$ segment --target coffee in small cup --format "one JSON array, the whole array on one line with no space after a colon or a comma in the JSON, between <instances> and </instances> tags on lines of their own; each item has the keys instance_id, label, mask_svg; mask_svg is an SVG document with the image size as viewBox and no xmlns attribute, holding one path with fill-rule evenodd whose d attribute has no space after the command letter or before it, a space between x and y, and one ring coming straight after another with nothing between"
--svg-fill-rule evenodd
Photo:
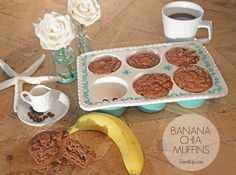
<instances>
[{"instance_id":1,"label":"coffee in small cup","mask_svg":"<svg viewBox=\"0 0 236 175\"><path fill-rule=\"evenodd\" d=\"M184 1L175 1L177 2L172 2L165 5L162 9L162 16L164 33L166 38L167 43L168 42L179 41L187 41L194 40L197 32L199 28L206 28L208 31L208 37L203 39L197 39L204 44L209 42L211 40L212 36L212 22L207 20L202 20L202 19L204 12L203 8L197 4L192 2Z\"/></svg>"},{"instance_id":2,"label":"coffee in small cup","mask_svg":"<svg viewBox=\"0 0 236 175\"><path fill-rule=\"evenodd\" d=\"M174 13L168 16L170 17L170 18L178 20L189 20L197 18L197 17L191 14L187 13L183 13L179 12L181 13Z\"/></svg>"}]
</instances>

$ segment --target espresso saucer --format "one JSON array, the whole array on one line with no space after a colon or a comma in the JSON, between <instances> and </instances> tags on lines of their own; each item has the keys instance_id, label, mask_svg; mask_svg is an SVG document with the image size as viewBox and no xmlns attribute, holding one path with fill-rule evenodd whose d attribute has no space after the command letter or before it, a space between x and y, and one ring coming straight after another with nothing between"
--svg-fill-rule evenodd
<instances>
[{"instance_id":1,"label":"espresso saucer","mask_svg":"<svg viewBox=\"0 0 236 175\"><path fill-rule=\"evenodd\" d=\"M69 109L70 105L70 101L67 95L64 93L58 90L53 89L52 91L52 95L54 103L50 110L44 113L50 112L54 114L54 117L50 118L50 117L47 118L41 122L33 122L33 121L28 115L29 110L30 112L30 107L31 105L27 103L22 100L21 101L18 105L17 110L17 114L19 118L23 123L33 126L43 126L52 124L56 122L62 118L66 115Z\"/></svg>"}]
</instances>

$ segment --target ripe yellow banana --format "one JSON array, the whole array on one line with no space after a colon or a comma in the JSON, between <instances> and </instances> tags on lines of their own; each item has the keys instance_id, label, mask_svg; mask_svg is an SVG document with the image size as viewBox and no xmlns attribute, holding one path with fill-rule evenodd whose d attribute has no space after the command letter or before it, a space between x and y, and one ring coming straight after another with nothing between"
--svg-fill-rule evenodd
<instances>
[{"instance_id":1,"label":"ripe yellow banana","mask_svg":"<svg viewBox=\"0 0 236 175\"><path fill-rule=\"evenodd\" d=\"M83 115L83 116L80 117L76 123L70 128L69 133L70 134L80 130L92 130L99 131L107 135L115 142L119 149L121 153L123 161L129 173L133 175L137 175L141 173L143 167L144 161L143 153L140 145L136 137L130 128L121 120L111 115L102 113L94 112Z\"/></svg>"}]
</instances>

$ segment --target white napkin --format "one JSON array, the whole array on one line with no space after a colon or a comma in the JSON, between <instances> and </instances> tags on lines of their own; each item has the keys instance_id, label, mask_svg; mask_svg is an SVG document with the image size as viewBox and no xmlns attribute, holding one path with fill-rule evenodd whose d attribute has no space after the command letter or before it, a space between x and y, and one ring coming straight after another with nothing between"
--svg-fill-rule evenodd
<instances>
[{"instance_id":1,"label":"white napkin","mask_svg":"<svg viewBox=\"0 0 236 175\"><path fill-rule=\"evenodd\" d=\"M39 59L35 62L26 70L22 73L18 74L7 64L1 59L0 60L0 66L3 70L11 79L9 79L5 81L0 83L0 90L6 89L7 88L13 85L15 85L14 105L13 106L15 112L17 111L17 107L20 101L21 100L20 95L22 91L23 85L25 83L34 84L38 84L52 82L59 81L60 79L59 77L55 76L46 76L34 77L30 77L40 66L44 61L45 60L45 56L46 55L42 54Z\"/></svg>"}]
</instances>

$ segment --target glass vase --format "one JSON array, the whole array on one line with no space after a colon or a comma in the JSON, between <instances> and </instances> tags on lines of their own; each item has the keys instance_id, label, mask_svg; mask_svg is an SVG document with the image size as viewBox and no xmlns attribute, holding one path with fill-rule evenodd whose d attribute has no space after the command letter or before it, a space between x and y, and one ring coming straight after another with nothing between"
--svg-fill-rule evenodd
<instances>
[{"instance_id":1,"label":"glass vase","mask_svg":"<svg viewBox=\"0 0 236 175\"><path fill-rule=\"evenodd\" d=\"M56 72L57 76L58 76L62 79L58 82L65 83L69 83L74 81L77 79L76 62L76 58L72 48L71 48L68 46L55 51L52 51L52 57Z\"/></svg>"},{"instance_id":2,"label":"glass vase","mask_svg":"<svg viewBox=\"0 0 236 175\"><path fill-rule=\"evenodd\" d=\"M76 42L78 53L78 55L82 55L80 54L85 53L91 51L92 51L92 47L91 40L87 34L87 32L85 30L85 26L77 23L77 28L78 34Z\"/></svg>"}]
</instances>

